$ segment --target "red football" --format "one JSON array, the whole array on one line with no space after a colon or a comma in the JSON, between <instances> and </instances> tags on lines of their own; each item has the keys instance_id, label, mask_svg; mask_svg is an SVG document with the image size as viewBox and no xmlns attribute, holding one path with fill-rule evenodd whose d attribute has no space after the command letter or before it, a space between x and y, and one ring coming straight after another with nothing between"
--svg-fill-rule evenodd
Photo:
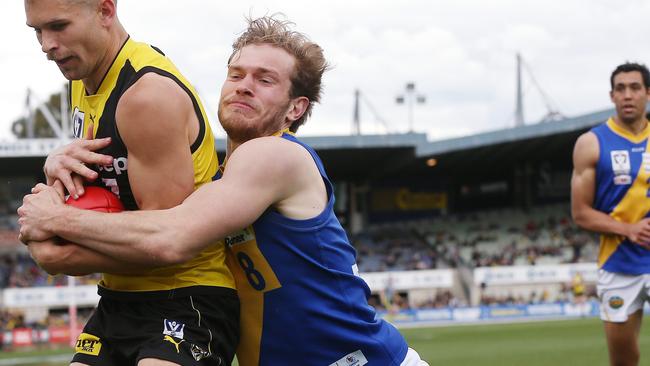
<instances>
[{"instance_id":1,"label":"red football","mask_svg":"<svg viewBox=\"0 0 650 366\"><path fill-rule=\"evenodd\" d=\"M84 186L85 193L76 200L70 196L66 201L66 204L77 208L86 209L103 212L119 212L124 210L124 207L122 203L116 195L108 190L97 186Z\"/></svg>"}]
</instances>

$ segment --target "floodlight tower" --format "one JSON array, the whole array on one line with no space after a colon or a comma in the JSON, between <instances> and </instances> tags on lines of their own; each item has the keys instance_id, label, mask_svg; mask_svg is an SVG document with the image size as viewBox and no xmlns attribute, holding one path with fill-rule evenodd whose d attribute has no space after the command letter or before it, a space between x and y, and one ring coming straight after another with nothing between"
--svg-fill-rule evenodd
<instances>
[{"instance_id":1,"label":"floodlight tower","mask_svg":"<svg viewBox=\"0 0 650 366\"><path fill-rule=\"evenodd\" d=\"M425 96L416 92L415 83L413 82L408 82L406 85L405 93L401 94L396 97L396 104L407 104L408 112L408 116L409 132L413 132L413 127L414 123L413 116L413 110L414 104L425 104L426 100Z\"/></svg>"},{"instance_id":2,"label":"floodlight tower","mask_svg":"<svg viewBox=\"0 0 650 366\"><path fill-rule=\"evenodd\" d=\"M517 53L516 56L517 63L516 76L516 101L515 122L515 126L519 127L524 125L523 95L522 82L522 59L520 53Z\"/></svg>"},{"instance_id":3,"label":"floodlight tower","mask_svg":"<svg viewBox=\"0 0 650 366\"><path fill-rule=\"evenodd\" d=\"M354 96L355 94L354 102L353 119L352 134L355 135L361 135L360 122L360 104L359 106L360 98L360 91L359 89L355 89Z\"/></svg>"}]
</instances>

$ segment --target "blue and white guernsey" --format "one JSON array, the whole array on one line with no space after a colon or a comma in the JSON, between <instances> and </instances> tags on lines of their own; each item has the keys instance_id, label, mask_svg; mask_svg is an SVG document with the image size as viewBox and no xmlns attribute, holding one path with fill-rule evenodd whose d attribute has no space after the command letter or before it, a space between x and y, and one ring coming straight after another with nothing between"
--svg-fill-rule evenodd
<instances>
[{"instance_id":1,"label":"blue and white guernsey","mask_svg":"<svg viewBox=\"0 0 650 366\"><path fill-rule=\"evenodd\" d=\"M650 151L648 151L648 138L650 134L650 125L646 127L641 133L634 135L619 126L610 118L606 123L596 127L591 130L598 138L600 152L596 168L596 189L594 203L594 208L607 214L620 222L635 223L650 215ZM650 273L650 250L645 249L631 242L625 237L611 234L602 234L598 262L599 267L610 272L634 275Z\"/></svg>"},{"instance_id":2,"label":"blue and white guernsey","mask_svg":"<svg viewBox=\"0 0 650 366\"><path fill-rule=\"evenodd\" d=\"M240 366L258 366L296 365L307 366L364 365L397 366L404 360L408 347L403 337L392 325L382 320L367 302L370 291L367 285L356 273L356 253L333 211L334 198L332 185L325 172L321 161L313 149L299 141L290 132L282 131L278 136L301 145L311 154L326 185L328 197L327 207L317 216L306 220L290 219L271 209L267 210L253 225L225 239L228 248L228 264L235 278L241 302L241 339L237 354Z\"/></svg>"}]
</instances>

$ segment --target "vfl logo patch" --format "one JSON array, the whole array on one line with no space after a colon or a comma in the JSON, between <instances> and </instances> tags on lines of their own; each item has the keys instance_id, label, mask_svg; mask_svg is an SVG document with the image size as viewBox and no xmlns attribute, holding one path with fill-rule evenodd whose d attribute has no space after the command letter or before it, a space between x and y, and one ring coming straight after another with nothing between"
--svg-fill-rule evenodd
<instances>
[{"instance_id":1,"label":"vfl logo patch","mask_svg":"<svg viewBox=\"0 0 650 366\"><path fill-rule=\"evenodd\" d=\"M614 181L614 185L628 185L632 183L632 180L630 175L631 167L629 153L627 150L614 150L610 152L613 173L615 174Z\"/></svg>"},{"instance_id":2,"label":"vfl logo patch","mask_svg":"<svg viewBox=\"0 0 650 366\"><path fill-rule=\"evenodd\" d=\"M626 150L614 150L609 153L611 154L612 168L615 175L629 174L631 169L629 156L629 152Z\"/></svg>"},{"instance_id":3,"label":"vfl logo patch","mask_svg":"<svg viewBox=\"0 0 650 366\"><path fill-rule=\"evenodd\" d=\"M620 297L618 296L614 296L610 298L608 302L609 306L613 309L617 309L621 308L624 304L624 300Z\"/></svg>"},{"instance_id":4,"label":"vfl logo patch","mask_svg":"<svg viewBox=\"0 0 650 366\"><path fill-rule=\"evenodd\" d=\"M363 354L361 350L358 350L345 356L339 360L329 365L330 366L362 366L368 363L367 359Z\"/></svg>"},{"instance_id":5,"label":"vfl logo patch","mask_svg":"<svg viewBox=\"0 0 650 366\"><path fill-rule=\"evenodd\" d=\"M98 356L100 352L102 345L100 339L96 336L89 334L85 333L81 333L77 341L75 348L75 352L89 355Z\"/></svg>"},{"instance_id":6,"label":"vfl logo patch","mask_svg":"<svg viewBox=\"0 0 650 366\"><path fill-rule=\"evenodd\" d=\"M72 117L73 125L73 131L74 137L78 138L82 138L83 133L83 129L84 119L85 113L79 110L78 107L75 107Z\"/></svg>"},{"instance_id":7,"label":"vfl logo patch","mask_svg":"<svg viewBox=\"0 0 650 366\"><path fill-rule=\"evenodd\" d=\"M211 353L208 351L206 351L194 344L192 344L191 347L191 351L192 355L196 361L199 361L204 358L210 357ZM219 358L219 363L220 365L221 361Z\"/></svg>"},{"instance_id":8,"label":"vfl logo patch","mask_svg":"<svg viewBox=\"0 0 650 366\"><path fill-rule=\"evenodd\" d=\"M177 353L180 353L180 348L179 350L180 344L184 342L184 339L181 339L180 342L176 342L175 339L168 335L164 335L166 336L163 339L163 341L167 341L171 343L176 347Z\"/></svg>"},{"instance_id":9,"label":"vfl logo patch","mask_svg":"<svg viewBox=\"0 0 650 366\"><path fill-rule=\"evenodd\" d=\"M166 335L176 338L183 339L184 337L184 328L185 324L172 320L170 320L164 319L164 327L163 334Z\"/></svg>"}]
</instances>

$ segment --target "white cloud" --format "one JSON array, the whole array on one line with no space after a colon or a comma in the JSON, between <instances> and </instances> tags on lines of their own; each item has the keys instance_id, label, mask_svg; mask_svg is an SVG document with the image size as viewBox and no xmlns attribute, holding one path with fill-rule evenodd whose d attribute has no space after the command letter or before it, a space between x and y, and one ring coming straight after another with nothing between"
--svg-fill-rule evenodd
<instances>
[{"instance_id":1,"label":"white cloud","mask_svg":"<svg viewBox=\"0 0 650 366\"><path fill-rule=\"evenodd\" d=\"M382 118L390 123L393 130L407 130L407 108L394 102L395 96L403 92L406 82L415 81L418 92L426 96L427 103L414 108L416 130L429 133L432 139L506 127L513 124L515 92L515 52L520 51L543 89L566 115L575 115L609 107L608 78L614 67L625 60L648 62L650 52L644 43L650 27L645 15L650 13L650 2L639 0L621 2L573 0L554 2L504 0L410 1L331 0L326 2L270 1L219 2L198 0L122 0L119 4L120 18L134 38L154 44L165 51L200 91L209 110L215 111L231 43L244 26L244 16L281 12L297 24L296 29L305 33L322 46L334 67L325 77L325 94L321 105L316 107L312 119L300 131L306 134L348 134L351 130L354 88L360 88ZM11 36L3 42L0 62L0 139L10 122L22 114L25 92L28 87L44 98L64 83L55 66L46 62L32 32L26 27L21 1L5 1L0 6L0 33ZM529 122L538 120L547 112L544 103L526 75L525 114ZM362 131L375 132L383 130L368 107L362 105Z\"/></svg>"}]
</instances>

